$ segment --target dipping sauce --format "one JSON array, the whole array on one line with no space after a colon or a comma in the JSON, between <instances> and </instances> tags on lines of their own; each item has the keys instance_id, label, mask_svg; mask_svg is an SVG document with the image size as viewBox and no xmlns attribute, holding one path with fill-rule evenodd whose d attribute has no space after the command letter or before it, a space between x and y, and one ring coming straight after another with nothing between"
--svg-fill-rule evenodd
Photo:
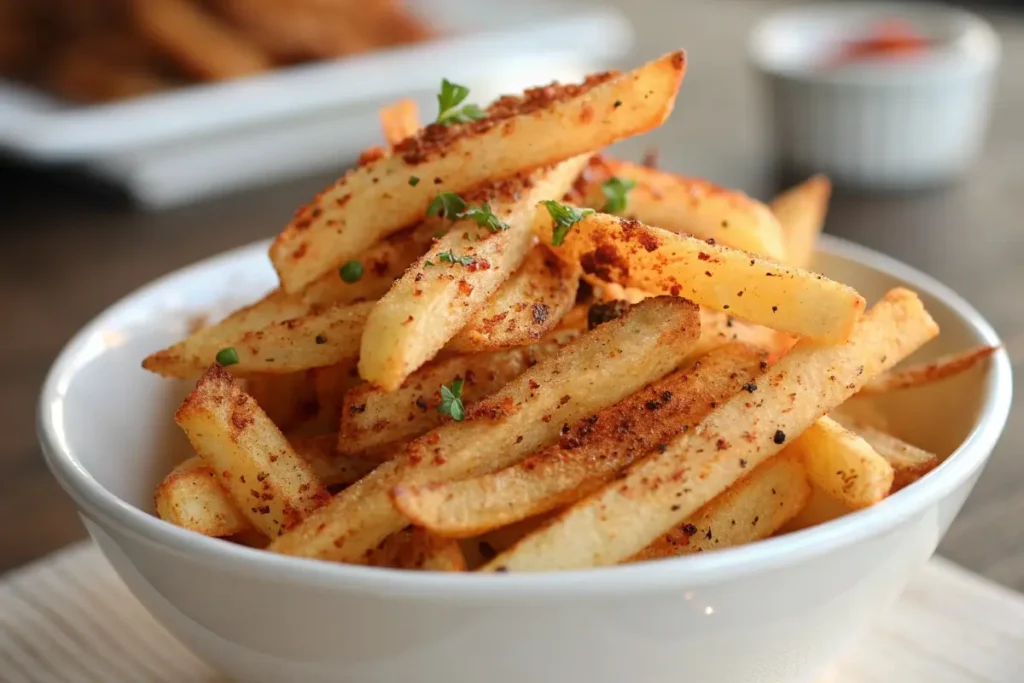
<instances>
[{"instance_id":1,"label":"dipping sauce","mask_svg":"<svg viewBox=\"0 0 1024 683\"><path fill-rule=\"evenodd\" d=\"M907 21L898 19L888 19L875 23L867 36L846 42L840 47L838 53L830 61L830 66L840 66L855 62L884 59L902 59L919 56L927 52L933 44Z\"/></svg>"}]
</instances>

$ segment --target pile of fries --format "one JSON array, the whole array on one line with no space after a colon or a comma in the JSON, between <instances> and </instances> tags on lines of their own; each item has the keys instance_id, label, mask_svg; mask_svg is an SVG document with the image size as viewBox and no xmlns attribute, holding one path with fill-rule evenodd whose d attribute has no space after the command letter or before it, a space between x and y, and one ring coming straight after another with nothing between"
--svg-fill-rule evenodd
<instances>
[{"instance_id":1,"label":"pile of fries","mask_svg":"<svg viewBox=\"0 0 1024 683\"><path fill-rule=\"evenodd\" d=\"M99 102L127 98L194 83L225 80L267 71L279 66L338 57L427 39L431 31L397 0L356 1L352 0L0 0L0 74L32 83L75 102Z\"/></svg>"},{"instance_id":2,"label":"pile of fries","mask_svg":"<svg viewBox=\"0 0 1024 683\"><path fill-rule=\"evenodd\" d=\"M197 533L234 539L283 554L383 567L453 571L530 571L581 568L664 558L748 543L876 503L934 469L940 458L886 433L884 417L870 412L870 396L940 380L982 362L994 349L980 348L924 367L892 368L939 332L915 293L895 288L870 308L856 290L808 270L831 190L826 178L815 177L765 205L737 191L599 155L602 147L659 126L670 114L685 71L685 55L676 51L631 72L593 75L580 85L548 85L482 108L468 102L466 88L444 81L435 123L422 127L413 108L401 102L381 114L389 149L369 149L361 163L299 211L270 248L281 285L258 302L146 359L143 367L167 377L201 379L175 415L197 454L170 473L155 492L160 517ZM815 496L836 502L827 514L808 502Z\"/></svg>"}]
</instances>

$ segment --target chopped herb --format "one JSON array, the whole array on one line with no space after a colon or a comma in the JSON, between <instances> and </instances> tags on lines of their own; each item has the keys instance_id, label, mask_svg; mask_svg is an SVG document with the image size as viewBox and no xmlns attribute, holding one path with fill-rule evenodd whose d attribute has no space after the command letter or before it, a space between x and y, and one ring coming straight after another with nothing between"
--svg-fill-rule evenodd
<instances>
[{"instance_id":1,"label":"chopped herb","mask_svg":"<svg viewBox=\"0 0 1024 683\"><path fill-rule=\"evenodd\" d=\"M432 267L436 265L431 261L428 260L424 262L424 267Z\"/></svg>"},{"instance_id":2,"label":"chopped herb","mask_svg":"<svg viewBox=\"0 0 1024 683\"><path fill-rule=\"evenodd\" d=\"M458 214L468 208L465 202L458 194L451 192L440 192L429 205L427 211L427 216L442 216L452 221L456 220Z\"/></svg>"},{"instance_id":3,"label":"chopped herb","mask_svg":"<svg viewBox=\"0 0 1024 683\"><path fill-rule=\"evenodd\" d=\"M499 219L492 211L488 203L485 202L481 207L470 207L455 216L458 220L469 219L474 220L479 227L485 227L494 232L503 231L509 229L509 225Z\"/></svg>"},{"instance_id":4,"label":"chopped herb","mask_svg":"<svg viewBox=\"0 0 1024 683\"><path fill-rule=\"evenodd\" d=\"M473 264L475 261L471 256L456 256L451 249L438 254L438 261L467 266Z\"/></svg>"},{"instance_id":5,"label":"chopped herb","mask_svg":"<svg viewBox=\"0 0 1024 683\"><path fill-rule=\"evenodd\" d=\"M467 87L442 79L440 92L437 96L439 108L437 123L444 125L448 125L452 123L462 123L484 119L488 116L478 105L472 104L462 105L470 92Z\"/></svg>"},{"instance_id":6,"label":"chopped herb","mask_svg":"<svg viewBox=\"0 0 1024 683\"><path fill-rule=\"evenodd\" d=\"M465 412L461 397L463 385L463 379L457 379L452 382L451 389L443 384L440 388L441 402L438 409L441 414L446 415L450 415L456 422L461 422L465 416Z\"/></svg>"},{"instance_id":7,"label":"chopped herb","mask_svg":"<svg viewBox=\"0 0 1024 683\"><path fill-rule=\"evenodd\" d=\"M363 265L359 261L354 260L344 263L339 269L339 274L342 280L348 283L354 283L360 280L364 271Z\"/></svg>"},{"instance_id":8,"label":"chopped herb","mask_svg":"<svg viewBox=\"0 0 1024 683\"><path fill-rule=\"evenodd\" d=\"M629 191L636 187L636 181L626 178L612 177L601 185L602 192L607 200L602 210L606 213L617 214L625 210L627 203L627 195Z\"/></svg>"},{"instance_id":9,"label":"chopped herb","mask_svg":"<svg viewBox=\"0 0 1024 683\"><path fill-rule=\"evenodd\" d=\"M418 185L421 179L415 176L410 176L408 182L409 185L414 187Z\"/></svg>"},{"instance_id":10,"label":"chopped herb","mask_svg":"<svg viewBox=\"0 0 1024 683\"><path fill-rule=\"evenodd\" d=\"M228 366L236 364L240 361L236 350L232 347L228 347L220 350L216 355L216 362L222 366Z\"/></svg>"},{"instance_id":11,"label":"chopped herb","mask_svg":"<svg viewBox=\"0 0 1024 683\"><path fill-rule=\"evenodd\" d=\"M545 200L544 203L555 225L553 229L552 246L559 246L563 244L564 240L571 228L585 216L595 213L592 209L578 209L558 202L554 200Z\"/></svg>"}]
</instances>

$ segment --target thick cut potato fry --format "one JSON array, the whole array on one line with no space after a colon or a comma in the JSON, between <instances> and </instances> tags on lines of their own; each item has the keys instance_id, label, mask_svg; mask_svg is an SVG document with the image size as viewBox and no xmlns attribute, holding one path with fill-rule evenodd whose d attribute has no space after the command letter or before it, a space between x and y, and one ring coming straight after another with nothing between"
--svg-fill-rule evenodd
<instances>
[{"instance_id":1,"label":"thick cut potato fry","mask_svg":"<svg viewBox=\"0 0 1024 683\"><path fill-rule=\"evenodd\" d=\"M699 362L667 375L618 403L574 424L562 434L559 443L544 449L513 466L481 477L446 483L404 487L395 497L396 506L412 521L444 536L469 537L565 506L597 490L640 457L693 426L718 404L737 392L758 374L762 357L756 350L733 344L713 352Z\"/></svg>"},{"instance_id":2,"label":"thick cut potato fry","mask_svg":"<svg viewBox=\"0 0 1024 683\"><path fill-rule=\"evenodd\" d=\"M273 537L299 522L309 513L327 502L329 495L308 464L298 456L283 435L252 398L244 392L228 372L218 365L213 365L178 409L175 419L205 464L218 473L220 481L252 525L269 537Z\"/></svg>"},{"instance_id":3,"label":"thick cut potato fry","mask_svg":"<svg viewBox=\"0 0 1024 683\"><path fill-rule=\"evenodd\" d=\"M386 444L419 436L438 426L444 417L438 412L441 385L451 387L454 380L463 379L462 402L468 406L493 393L537 362L554 356L562 346L575 338L576 334L562 333L559 340L487 354L456 356L428 364L412 375L396 391L388 392L366 383L348 392L344 398L337 447L341 453L357 453Z\"/></svg>"},{"instance_id":4,"label":"thick cut potato fry","mask_svg":"<svg viewBox=\"0 0 1024 683\"><path fill-rule=\"evenodd\" d=\"M825 343L839 343L847 338L864 309L864 299L854 289L816 274L764 260L741 251L720 246L606 214L595 213L583 217L569 232L558 252L570 260L579 260L585 272L592 273L605 280L650 291L687 297L697 303L751 322ZM536 208L535 230L546 243L552 242L553 221L545 205Z\"/></svg>"},{"instance_id":5,"label":"thick cut potato fry","mask_svg":"<svg viewBox=\"0 0 1024 683\"><path fill-rule=\"evenodd\" d=\"M785 444L856 392L867 380L892 366L938 333L938 328L914 293L896 288L864 315L845 344L827 346L804 340L756 380L755 394L743 392L722 404L694 428L668 445L664 452L655 451L629 469L626 476L611 483L562 513L555 522L526 538L483 568L492 571L534 571L567 569L616 564L634 556L664 532L682 522L744 474L781 450Z\"/></svg>"},{"instance_id":6,"label":"thick cut potato fry","mask_svg":"<svg viewBox=\"0 0 1024 683\"><path fill-rule=\"evenodd\" d=\"M785 261L785 251L779 222L768 207L739 191L722 188L706 180L681 176L640 165L603 157L595 157L584 171L569 197L573 202L602 212L607 203L601 185L613 177L632 180L637 184L626 194L626 208L620 215L673 232L689 234L701 240L713 239L719 244L759 255L777 261Z\"/></svg>"},{"instance_id":7,"label":"thick cut potato fry","mask_svg":"<svg viewBox=\"0 0 1024 683\"><path fill-rule=\"evenodd\" d=\"M282 432L290 431L318 413L318 402L312 375L309 370L286 374L260 374L247 377L245 383L245 390L259 405Z\"/></svg>"},{"instance_id":8,"label":"thick cut potato fry","mask_svg":"<svg viewBox=\"0 0 1024 683\"><path fill-rule=\"evenodd\" d=\"M821 418L804 431L789 449L803 456L808 475L817 486L849 507L857 509L873 505L886 497L891 490L894 477L894 468L861 437L827 416Z\"/></svg>"},{"instance_id":9,"label":"thick cut potato fry","mask_svg":"<svg viewBox=\"0 0 1024 683\"><path fill-rule=\"evenodd\" d=\"M861 390L860 395L867 396L916 387L940 381L967 371L989 358L1000 347L982 346L943 357L931 362L894 370L876 377Z\"/></svg>"},{"instance_id":10,"label":"thick cut potato fry","mask_svg":"<svg viewBox=\"0 0 1024 683\"><path fill-rule=\"evenodd\" d=\"M249 522L221 485L215 471L204 464L201 458L193 457L169 473L157 488L154 497L156 511L160 518L174 525L212 537L227 537L251 528Z\"/></svg>"},{"instance_id":11,"label":"thick cut potato fry","mask_svg":"<svg viewBox=\"0 0 1024 683\"><path fill-rule=\"evenodd\" d=\"M853 510L811 483L811 495L806 504L793 518L789 520L778 530L779 534L790 533L822 524L832 521L848 514ZM785 448L783 455L789 450Z\"/></svg>"},{"instance_id":12,"label":"thick cut potato fry","mask_svg":"<svg viewBox=\"0 0 1024 683\"><path fill-rule=\"evenodd\" d=\"M390 147L394 147L404 140L414 135L421 127L418 106L415 100L409 99L403 99L379 110L379 117L386 142Z\"/></svg>"},{"instance_id":13,"label":"thick cut potato fry","mask_svg":"<svg viewBox=\"0 0 1024 683\"><path fill-rule=\"evenodd\" d=\"M802 510L811 497L811 487L800 457L784 451L763 463L705 505L692 516L660 537L633 557L632 561L653 560L736 546L768 538Z\"/></svg>"},{"instance_id":14,"label":"thick cut potato fry","mask_svg":"<svg viewBox=\"0 0 1024 683\"><path fill-rule=\"evenodd\" d=\"M629 73L593 75L580 85L555 85L529 90L521 97L503 97L487 109L487 118L480 121L446 126L436 123L398 145L392 153L351 171L299 211L273 244L269 253L286 292L297 292L333 266L354 257L382 238L421 219L439 191L462 192L484 183L587 153L621 139L645 132L660 125L670 114L685 70L685 54L678 50ZM423 182L409 182L414 176Z\"/></svg>"},{"instance_id":15,"label":"thick cut potato fry","mask_svg":"<svg viewBox=\"0 0 1024 683\"><path fill-rule=\"evenodd\" d=\"M489 205L494 214L508 226L497 231L478 225L471 219L459 221L393 285L390 291L377 302L366 321L359 357L360 375L368 381L389 391L397 389L408 376L429 360L486 305L488 300L519 267L535 242L532 232L533 206L546 197L563 195L586 161L585 155L489 186L480 192L465 198L470 205Z\"/></svg>"},{"instance_id":16,"label":"thick cut potato fry","mask_svg":"<svg viewBox=\"0 0 1024 683\"><path fill-rule=\"evenodd\" d=\"M458 479L482 475L508 466L558 439L563 424L570 424L616 402L676 368L699 335L699 315L696 305L680 299L661 297L642 302L623 317L600 326L565 347L558 355L541 362L468 411L466 421L446 424L414 441L403 455L378 467L372 474L336 496L329 505L271 545L270 549L281 553L353 562L363 562L366 552L408 523L392 504L391 495L396 486Z\"/></svg>"},{"instance_id":17,"label":"thick cut potato fry","mask_svg":"<svg viewBox=\"0 0 1024 683\"><path fill-rule=\"evenodd\" d=\"M467 571L466 559L457 541L437 536L421 528L407 528L393 534L383 541L369 556L366 565L399 569L431 571Z\"/></svg>"},{"instance_id":18,"label":"thick cut potato fry","mask_svg":"<svg viewBox=\"0 0 1024 683\"><path fill-rule=\"evenodd\" d=\"M809 267L820 235L824 225L831 193L831 183L825 175L816 175L799 185L790 189L776 197L771 204L771 209L780 222L786 253L786 263L799 268Z\"/></svg>"},{"instance_id":19,"label":"thick cut potato fry","mask_svg":"<svg viewBox=\"0 0 1024 683\"><path fill-rule=\"evenodd\" d=\"M309 437L295 437L288 440L296 454L308 464L319 481L325 486L349 486L368 474L382 462L383 458L390 457L391 453L382 453L378 451L369 451L358 454L341 454L336 451L337 436L332 433Z\"/></svg>"},{"instance_id":20,"label":"thick cut potato fry","mask_svg":"<svg viewBox=\"0 0 1024 683\"><path fill-rule=\"evenodd\" d=\"M451 339L446 348L453 351L468 353L478 353L534 343L555 328L575 303L580 272L577 264L569 264L554 256L546 246L538 245L531 250L522 264L465 327Z\"/></svg>"},{"instance_id":21,"label":"thick cut potato fry","mask_svg":"<svg viewBox=\"0 0 1024 683\"><path fill-rule=\"evenodd\" d=\"M942 463L939 456L907 443L888 433L864 424L853 423L845 425L869 443L875 451L889 462L895 473L891 492L897 491L916 481Z\"/></svg>"}]
</instances>

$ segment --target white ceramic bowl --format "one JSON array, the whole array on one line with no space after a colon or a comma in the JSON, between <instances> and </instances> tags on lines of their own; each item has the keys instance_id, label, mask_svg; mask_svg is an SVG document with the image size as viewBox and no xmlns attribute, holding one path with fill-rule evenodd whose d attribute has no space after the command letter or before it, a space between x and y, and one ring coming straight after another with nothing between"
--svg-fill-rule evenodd
<instances>
[{"instance_id":1,"label":"white ceramic bowl","mask_svg":"<svg viewBox=\"0 0 1024 683\"><path fill-rule=\"evenodd\" d=\"M798 6L772 15L756 27L749 40L749 55L756 69L763 74L769 100L774 142L780 163L803 173L825 172L838 184L869 189L909 189L949 182L968 170L981 151L989 116L994 80L1001 53L998 36L985 21L965 11L938 4L857 2ZM927 53L914 58L861 60L838 67L826 63L843 41L865 35L877 20L902 19L935 44Z\"/></svg>"},{"instance_id":2,"label":"white ceramic bowl","mask_svg":"<svg viewBox=\"0 0 1024 683\"><path fill-rule=\"evenodd\" d=\"M620 683L624 681L726 683L804 682L818 674L894 600L933 551L971 489L1004 427L1011 401L1011 369L1005 353L997 353L989 366L935 387L894 396L891 414L901 436L951 457L927 477L876 506L822 526L743 547L673 560L588 571L529 575L453 575L404 572L334 564L275 555L192 534L152 517L151 495L157 481L189 447L172 420L173 410L188 387L147 375L138 366L143 355L182 336L194 314L233 306L258 296L274 282L263 243L222 255L161 279L108 309L74 338L61 354L41 391L39 434L50 469L78 504L87 529L134 594L172 633L214 666L241 681L488 683ZM816 266L874 299L892 286L905 284L917 289L944 332L926 351L928 356L999 340L987 323L955 293L911 268L854 245L826 238Z\"/></svg>"}]
</instances>

